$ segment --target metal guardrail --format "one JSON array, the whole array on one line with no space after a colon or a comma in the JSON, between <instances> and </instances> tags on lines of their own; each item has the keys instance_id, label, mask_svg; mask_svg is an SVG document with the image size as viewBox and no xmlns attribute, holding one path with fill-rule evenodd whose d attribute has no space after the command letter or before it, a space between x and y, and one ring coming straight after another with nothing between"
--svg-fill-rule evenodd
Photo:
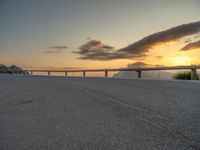
<instances>
[{"instance_id":1,"label":"metal guardrail","mask_svg":"<svg viewBox=\"0 0 200 150\"><path fill-rule=\"evenodd\" d=\"M200 69L200 65L194 65L196 66L192 65L194 66L178 66L162 67L157 67L141 68L125 68L109 69L99 69L83 70L30 70L32 69L28 70L24 70L30 72L30 73L32 76L34 72L47 72L47 76L48 74L50 77L51 72L61 72L65 73L65 76L67 76L69 72L81 72L83 73L83 77L86 77L86 72L105 72L105 77L108 77L108 72L117 71L136 71L137 73L137 77L140 78L142 77L142 71L148 71L165 70L189 70L187 69L191 70L191 80L196 80L197 78L197 69Z\"/></svg>"}]
</instances>

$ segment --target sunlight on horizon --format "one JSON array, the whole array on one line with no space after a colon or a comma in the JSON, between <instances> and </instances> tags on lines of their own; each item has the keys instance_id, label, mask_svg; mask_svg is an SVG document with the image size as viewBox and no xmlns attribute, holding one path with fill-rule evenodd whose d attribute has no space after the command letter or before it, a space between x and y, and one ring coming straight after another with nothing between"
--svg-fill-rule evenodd
<instances>
[{"instance_id":1,"label":"sunlight on horizon","mask_svg":"<svg viewBox=\"0 0 200 150\"><path fill-rule=\"evenodd\" d=\"M175 65L176 66L180 66L182 65L185 66L183 65L187 66L191 65L195 65L195 63L196 59L189 56L172 56L170 59L171 63Z\"/></svg>"}]
</instances>

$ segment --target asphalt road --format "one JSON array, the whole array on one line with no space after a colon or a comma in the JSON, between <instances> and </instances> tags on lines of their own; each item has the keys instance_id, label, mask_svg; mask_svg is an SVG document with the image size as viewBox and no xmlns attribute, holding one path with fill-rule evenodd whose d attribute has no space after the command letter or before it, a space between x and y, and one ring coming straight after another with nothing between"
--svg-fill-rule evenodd
<instances>
[{"instance_id":1,"label":"asphalt road","mask_svg":"<svg viewBox=\"0 0 200 150\"><path fill-rule=\"evenodd\" d=\"M131 80L96 78L48 77L29 76L0 76L0 150L200 150L200 82L180 81L146 80L129 79Z\"/></svg>"}]
</instances>

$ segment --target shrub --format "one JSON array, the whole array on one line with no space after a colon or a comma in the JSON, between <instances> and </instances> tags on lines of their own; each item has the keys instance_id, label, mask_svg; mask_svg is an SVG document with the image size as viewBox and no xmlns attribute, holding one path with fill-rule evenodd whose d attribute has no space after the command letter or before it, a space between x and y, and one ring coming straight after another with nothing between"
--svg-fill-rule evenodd
<instances>
[{"instance_id":1,"label":"shrub","mask_svg":"<svg viewBox=\"0 0 200 150\"><path fill-rule=\"evenodd\" d=\"M179 72L173 76L174 79L183 80L191 80L191 71L181 71L183 72ZM199 80L199 76L197 73L197 80Z\"/></svg>"}]
</instances>

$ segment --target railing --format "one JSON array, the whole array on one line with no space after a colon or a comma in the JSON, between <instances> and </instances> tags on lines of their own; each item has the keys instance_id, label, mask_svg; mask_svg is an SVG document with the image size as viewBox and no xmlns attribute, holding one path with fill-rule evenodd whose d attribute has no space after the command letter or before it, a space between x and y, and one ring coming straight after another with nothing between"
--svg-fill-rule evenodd
<instances>
[{"instance_id":1,"label":"railing","mask_svg":"<svg viewBox=\"0 0 200 150\"><path fill-rule=\"evenodd\" d=\"M65 76L68 76L68 73L71 72L81 72L83 73L83 77L86 77L86 72L105 72L105 77L108 77L108 72L119 71L136 71L137 73L137 77L140 78L141 78L142 74L142 71L147 71L164 70L189 70L187 69L191 70L191 80L196 80L197 78L197 69L200 69L200 65L197 65L193 66L180 66L164 67L158 67L142 68L126 68L110 69L102 69L86 70L24 70L30 72L30 73L32 76L34 72L47 72L47 75L50 76L51 74L51 72L61 72L65 73Z\"/></svg>"}]
</instances>

